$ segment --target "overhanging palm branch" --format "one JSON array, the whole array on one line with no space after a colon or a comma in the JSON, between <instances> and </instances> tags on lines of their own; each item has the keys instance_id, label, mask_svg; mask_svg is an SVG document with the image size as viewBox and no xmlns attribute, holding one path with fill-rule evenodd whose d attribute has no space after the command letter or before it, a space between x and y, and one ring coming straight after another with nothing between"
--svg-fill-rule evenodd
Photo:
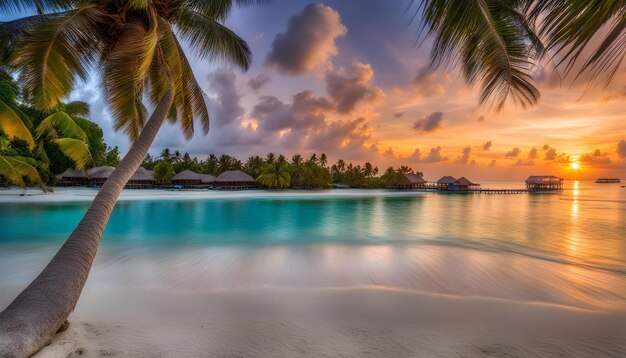
<instances>
[{"instance_id":1,"label":"overhanging palm branch","mask_svg":"<svg viewBox=\"0 0 626 358\"><path fill-rule=\"evenodd\" d=\"M11 182L23 188L28 188L23 178L27 177L34 183L38 183L45 191L45 187L41 179L37 170L33 165L29 164L27 158L12 156L4 156L0 155L0 173Z\"/></svg>"},{"instance_id":2,"label":"overhanging palm branch","mask_svg":"<svg viewBox=\"0 0 626 358\"><path fill-rule=\"evenodd\" d=\"M431 54L431 66L436 67L444 64L460 67L468 84L481 86L480 104L491 104L500 110L509 99L523 107L536 104L541 96L532 82L531 72L535 62L544 55L545 49L531 25L526 19L524 12L526 2L514 0L419 0L415 11L422 16L423 20L420 37L434 39Z\"/></svg>"},{"instance_id":3,"label":"overhanging palm branch","mask_svg":"<svg viewBox=\"0 0 626 358\"><path fill-rule=\"evenodd\" d=\"M87 144L83 141L77 139L69 138L60 138L53 140L60 148L64 155L71 159L74 163L74 167L78 170L83 170L94 163Z\"/></svg>"},{"instance_id":4,"label":"overhanging palm branch","mask_svg":"<svg viewBox=\"0 0 626 358\"><path fill-rule=\"evenodd\" d=\"M30 149L34 148L35 143L30 132L21 119L11 108L2 101L0 101L0 129L4 131L10 138L15 137L22 140L28 142Z\"/></svg>"},{"instance_id":5,"label":"overhanging palm branch","mask_svg":"<svg viewBox=\"0 0 626 358\"><path fill-rule=\"evenodd\" d=\"M566 73L574 71L577 77L589 71L593 81L603 77L607 85L623 62L626 51L626 1L586 0L545 0L531 2L528 12L530 18L541 23L540 33L547 38L547 46L561 58L558 64L565 69ZM589 57L581 58L585 53L590 53Z\"/></svg>"},{"instance_id":6,"label":"overhanging palm branch","mask_svg":"<svg viewBox=\"0 0 626 358\"><path fill-rule=\"evenodd\" d=\"M36 130L36 139L39 140L46 136L53 138L65 137L77 139L83 141L87 141L87 135L74 121L69 115L63 112L59 111L48 116L40 123Z\"/></svg>"}]
</instances>

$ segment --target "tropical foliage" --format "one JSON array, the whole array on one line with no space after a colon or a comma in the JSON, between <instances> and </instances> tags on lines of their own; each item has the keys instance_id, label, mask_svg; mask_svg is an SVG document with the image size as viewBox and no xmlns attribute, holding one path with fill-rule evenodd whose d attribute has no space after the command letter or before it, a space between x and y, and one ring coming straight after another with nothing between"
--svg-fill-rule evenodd
<instances>
[{"instance_id":1,"label":"tropical foliage","mask_svg":"<svg viewBox=\"0 0 626 358\"><path fill-rule=\"evenodd\" d=\"M47 115L17 101L20 89L11 76L0 70L0 87L1 91L0 108L0 154L2 158L0 168L0 184L15 184L23 188L37 183L44 188L48 185L54 183L54 175L70 166L82 170L93 163L90 147L98 151L102 138L101 130L93 123L83 118L72 118L68 113L61 111L54 111ZM89 107L85 102L72 102L67 104L61 103L59 107L74 115L88 115ZM94 146L89 145L90 137L94 140ZM63 162L60 166L59 161Z\"/></svg>"},{"instance_id":2,"label":"tropical foliage","mask_svg":"<svg viewBox=\"0 0 626 358\"><path fill-rule=\"evenodd\" d=\"M587 73L592 80L602 78L607 85L622 63L626 53L625 36L626 4L622 1L587 0L412 0L409 9L413 9L415 18L421 18L419 34L420 40L432 39L431 66L447 65L460 68L467 83L481 87L480 102L501 109L508 100L525 107L539 102L540 94L531 76L538 65L549 65L566 76L570 74L574 80Z\"/></svg>"}]
</instances>

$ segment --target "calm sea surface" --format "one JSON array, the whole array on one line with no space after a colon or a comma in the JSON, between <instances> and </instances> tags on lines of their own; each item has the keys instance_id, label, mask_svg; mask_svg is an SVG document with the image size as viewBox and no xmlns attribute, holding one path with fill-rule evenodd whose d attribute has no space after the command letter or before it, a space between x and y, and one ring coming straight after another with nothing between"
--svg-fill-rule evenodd
<instances>
[{"instance_id":1,"label":"calm sea surface","mask_svg":"<svg viewBox=\"0 0 626 358\"><path fill-rule=\"evenodd\" d=\"M484 296L572 305L583 307L626 308L626 189L617 184L597 184L589 182L570 182L561 194L476 195L419 193L391 197L383 191L375 197L338 198L294 195L290 197L162 201L149 200L118 202L105 233L88 286L161 286L185 289L202 289L253 286L338 287L373 285L456 295ZM24 286L40 271L75 226L87 208L88 203L0 204L0 286ZM493 188L512 185L494 183L486 186Z\"/></svg>"}]
</instances>

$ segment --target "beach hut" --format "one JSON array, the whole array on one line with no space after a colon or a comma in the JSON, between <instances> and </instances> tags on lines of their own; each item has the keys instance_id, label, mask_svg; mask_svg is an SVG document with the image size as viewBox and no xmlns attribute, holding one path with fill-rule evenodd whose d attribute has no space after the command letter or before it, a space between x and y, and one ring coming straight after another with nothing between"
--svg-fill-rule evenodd
<instances>
[{"instance_id":1,"label":"beach hut","mask_svg":"<svg viewBox=\"0 0 626 358\"><path fill-rule=\"evenodd\" d=\"M427 182L421 175L410 173L396 175L393 184L390 188L395 189L412 190L419 189L423 189L427 187Z\"/></svg>"},{"instance_id":2,"label":"beach hut","mask_svg":"<svg viewBox=\"0 0 626 358\"><path fill-rule=\"evenodd\" d=\"M212 186L216 179L216 177L210 174L200 174L200 176L201 184L204 186Z\"/></svg>"},{"instance_id":3,"label":"beach hut","mask_svg":"<svg viewBox=\"0 0 626 358\"><path fill-rule=\"evenodd\" d=\"M114 167L106 166L99 166L101 167L96 167L89 169L87 173L88 183L94 185L101 186L105 182L115 169Z\"/></svg>"},{"instance_id":4,"label":"beach hut","mask_svg":"<svg viewBox=\"0 0 626 358\"><path fill-rule=\"evenodd\" d=\"M237 170L231 171L226 171L220 174L215 180L213 184L216 187L226 190L241 190L257 188L259 187L258 183L249 175L241 171Z\"/></svg>"},{"instance_id":5,"label":"beach hut","mask_svg":"<svg viewBox=\"0 0 626 358\"><path fill-rule=\"evenodd\" d=\"M563 179L555 176L529 176L525 181L527 189L531 191L544 191L563 190Z\"/></svg>"},{"instance_id":6,"label":"beach hut","mask_svg":"<svg viewBox=\"0 0 626 358\"><path fill-rule=\"evenodd\" d=\"M448 190L451 191L469 191L476 190L480 188L480 184L474 183L464 177L461 177L454 182L448 185Z\"/></svg>"},{"instance_id":7,"label":"beach hut","mask_svg":"<svg viewBox=\"0 0 626 358\"><path fill-rule=\"evenodd\" d=\"M57 176L58 180L57 184L61 186L70 186L85 185L88 181L86 173L83 171L77 171L71 168L69 168Z\"/></svg>"},{"instance_id":8,"label":"beach hut","mask_svg":"<svg viewBox=\"0 0 626 358\"><path fill-rule=\"evenodd\" d=\"M155 183L154 176L154 172L146 169L142 167L139 167L129 180L126 186L128 188L137 189L141 189L152 188Z\"/></svg>"},{"instance_id":9,"label":"beach hut","mask_svg":"<svg viewBox=\"0 0 626 358\"><path fill-rule=\"evenodd\" d=\"M190 170L184 170L176 175L169 180L172 185L178 185L184 187L198 187L202 186L203 175L194 172Z\"/></svg>"}]
</instances>

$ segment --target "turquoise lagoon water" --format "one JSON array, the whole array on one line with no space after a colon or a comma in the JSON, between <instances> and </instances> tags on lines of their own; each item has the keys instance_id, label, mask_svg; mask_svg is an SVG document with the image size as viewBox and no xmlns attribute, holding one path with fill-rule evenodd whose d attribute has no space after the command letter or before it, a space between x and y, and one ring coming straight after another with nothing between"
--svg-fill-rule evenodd
<instances>
[{"instance_id":1,"label":"turquoise lagoon water","mask_svg":"<svg viewBox=\"0 0 626 358\"><path fill-rule=\"evenodd\" d=\"M391 194L382 190L375 195L340 197L299 194L278 197L187 200L139 200L118 202L106 229L88 286L154 286L187 289L204 289L258 286L341 287L372 285L465 296L484 296L564 304L586 307L626 307L626 189L619 185L572 182L561 194L478 195L419 193ZM66 203L0 203L0 287L26 285L43 267L75 226L87 208L89 203L70 202ZM511 186L494 184L489 187Z\"/></svg>"}]
</instances>

